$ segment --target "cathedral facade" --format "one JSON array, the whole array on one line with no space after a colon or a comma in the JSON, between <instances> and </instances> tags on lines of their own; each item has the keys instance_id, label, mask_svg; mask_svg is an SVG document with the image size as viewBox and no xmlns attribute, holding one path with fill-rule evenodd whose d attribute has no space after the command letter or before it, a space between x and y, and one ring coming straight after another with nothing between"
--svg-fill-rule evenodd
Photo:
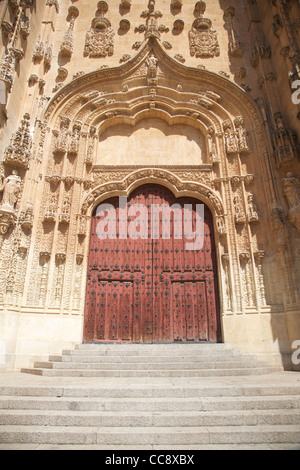
<instances>
[{"instance_id":1,"label":"cathedral facade","mask_svg":"<svg viewBox=\"0 0 300 470\"><path fill-rule=\"evenodd\" d=\"M208 2L187 0L1 0L0 5L1 25L0 114L0 367L8 370L31 366L34 361L82 342L181 342L224 342L291 370L299 368L291 358L300 341L300 10L298 0L215 0ZM193 219L198 204L204 206L204 241L200 248L189 252L173 227L178 218L183 222L185 205L191 206ZM138 215L137 207L146 208L146 229L154 227L152 208L160 205L172 207L168 237L159 230L165 220L159 216L155 236L129 236ZM115 237L99 237L100 207L116 214Z\"/></svg>"}]
</instances>

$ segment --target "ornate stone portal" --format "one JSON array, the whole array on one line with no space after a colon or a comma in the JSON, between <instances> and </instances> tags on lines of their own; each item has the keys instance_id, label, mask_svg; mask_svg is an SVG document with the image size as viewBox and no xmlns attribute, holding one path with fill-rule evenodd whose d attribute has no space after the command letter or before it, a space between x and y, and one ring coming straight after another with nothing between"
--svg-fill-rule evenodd
<instances>
[{"instance_id":1,"label":"ornate stone portal","mask_svg":"<svg viewBox=\"0 0 300 470\"><path fill-rule=\"evenodd\" d=\"M208 206L214 219L214 245L218 268L215 274L218 281L223 339L244 350L268 355L275 360L290 354L290 343L300 331L298 286L300 273L297 267L299 234L299 172L296 163L291 175L286 172L275 179L270 175L279 168L276 151L272 152L261 110L243 87L235 85L233 77L244 78L247 73L229 75L230 69L219 73L208 66L222 54L222 65L227 61L228 47L223 47L224 37L228 38L228 31L222 32L223 12L213 17L209 5L199 2L186 13L188 5L172 2L172 14L183 15L179 28L173 28L166 11L161 12L158 1L150 0L141 16L133 2L108 2L99 2L94 20L96 2L84 13L79 5L71 10L61 2L47 2L49 15L44 23L45 30L32 43L52 44L55 26L62 32L61 46L65 30L72 39L68 54L57 51L58 63L49 73L60 71L54 93L43 72L42 58L32 60L28 83L28 101L5 143L1 166L0 235L0 273L2 322L12 327L5 330L4 344L22 344L22 366L27 366L31 357L50 351L54 353L71 344L82 341L82 322L84 311L92 213L99 203L116 196L129 196L139 186L150 184L165 186L177 197L192 197ZM242 35L236 22L230 24L231 40L236 39L229 48L236 61L241 55ZM35 326L30 330L13 328L12 312L16 323L22 316ZM134 17L118 30L120 17L132 13ZM125 160L121 160L124 138L131 142ZM74 29L86 33L86 43L76 40ZM295 143L294 150L285 161L291 162L297 149ZM16 368L15 351L10 351L13 358L10 365ZM45 330L54 332L46 341L43 334ZM283 353L274 343L285 344ZM120 38L128 49L120 50ZM278 134L278 118L273 127ZM60 5L64 14L57 17ZM205 58L205 66L196 61ZM159 23L163 16L166 26Z\"/></svg>"}]
</instances>

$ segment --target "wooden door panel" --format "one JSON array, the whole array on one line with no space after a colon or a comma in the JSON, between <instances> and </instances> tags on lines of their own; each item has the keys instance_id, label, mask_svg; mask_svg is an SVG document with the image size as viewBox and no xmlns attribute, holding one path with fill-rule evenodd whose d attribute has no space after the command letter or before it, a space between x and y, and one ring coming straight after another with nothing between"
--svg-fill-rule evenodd
<instances>
[{"instance_id":1,"label":"wooden door panel","mask_svg":"<svg viewBox=\"0 0 300 470\"><path fill-rule=\"evenodd\" d=\"M84 341L131 341L139 343L186 341L216 341L220 339L219 330L217 273L213 221L210 211L205 207L204 229L205 233L203 248L196 251L186 251L186 243L191 240L185 238L185 219L184 208L185 204L192 205L192 230L196 232L196 200L189 198L176 199L172 193L164 187L147 185L136 189L128 199L127 216L119 207L119 198L113 198L107 201L115 210L117 220L116 239L101 240L97 235L97 225L104 218L94 214L92 222L86 298ZM139 214L139 207L148 214L148 238L137 237L120 238L125 222L127 226L127 233L137 226L136 219ZM172 208L169 221L167 212L159 211L157 220L153 218L153 207L160 207L164 205Z\"/></svg>"}]
</instances>

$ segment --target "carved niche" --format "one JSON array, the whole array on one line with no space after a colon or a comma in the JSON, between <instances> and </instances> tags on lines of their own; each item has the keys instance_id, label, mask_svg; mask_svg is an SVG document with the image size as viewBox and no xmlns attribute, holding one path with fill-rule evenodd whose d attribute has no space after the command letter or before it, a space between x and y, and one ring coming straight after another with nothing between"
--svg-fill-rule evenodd
<instances>
[{"instance_id":1,"label":"carved niche","mask_svg":"<svg viewBox=\"0 0 300 470\"><path fill-rule=\"evenodd\" d=\"M197 58L211 58L220 56L220 49L217 36L217 32L212 28L212 21L208 18L204 18L203 16L206 10L206 6L205 2L197 2L198 8L197 13L198 11L200 15L193 23L191 31L189 33L190 53L192 57L194 56Z\"/></svg>"},{"instance_id":2,"label":"carved niche","mask_svg":"<svg viewBox=\"0 0 300 470\"><path fill-rule=\"evenodd\" d=\"M105 16L108 10L108 6L106 2L102 1L98 3L98 16L95 17L92 22L91 29L87 32L84 53L85 57L89 56L90 58L95 57L103 57L112 56L114 52L114 36L115 34L111 26L110 22Z\"/></svg>"}]
</instances>

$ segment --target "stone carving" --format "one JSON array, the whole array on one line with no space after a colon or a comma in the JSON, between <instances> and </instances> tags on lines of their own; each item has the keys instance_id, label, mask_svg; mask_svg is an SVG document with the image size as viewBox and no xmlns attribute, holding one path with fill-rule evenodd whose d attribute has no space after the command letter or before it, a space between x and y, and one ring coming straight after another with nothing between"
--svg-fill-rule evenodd
<instances>
[{"instance_id":1,"label":"stone carving","mask_svg":"<svg viewBox=\"0 0 300 470\"><path fill-rule=\"evenodd\" d=\"M145 39L150 39L148 38L154 37L160 40L160 33L164 32L168 32L170 30L164 25L158 25L158 19L162 17L162 13L159 11L155 11L155 0L149 0L148 6L148 10L143 11L141 15L142 18L145 18L147 24L142 24L135 28L135 32L145 32Z\"/></svg>"},{"instance_id":2,"label":"stone carving","mask_svg":"<svg viewBox=\"0 0 300 470\"><path fill-rule=\"evenodd\" d=\"M31 230L33 225L33 220L34 216L33 211L33 205L30 203L29 203L24 211L21 212L20 219L21 227L26 230Z\"/></svg>"},{"instance_id":3,"label":"stone carving","mask_svg":"<svg viewBox=\"0 0 300 470\"><path fill-rule=\"evenodd\" d=\"M44 217L44 222L52 222L52 223L56 221L57 200L56 198L57 197L53 195L50 200L49 204L45 212Z\"/></svg>"},{"instance_id":4,"label":"stone carving","mask_svg":"<svg viewBox=\"0 0 300 470\"><path fill-rule=\"evenodd\" d=\"M241 273L243 288L243 293L244 301L246 306L254 305L255 301L253 293L253 279L251 274L250 265L251 255L247 252L243 252L245 253L240 253L240 257Z\"/></svg>"},{"instance_id":5,"label":"stone carving","mask_svg":"<svg viewBox=\"0 0 300 470\"><path fill-rule=\"evenodd\" d=\"M247 200L248 202L248 219L249 223L254 223L259 222L259 216L258 212L257 207L254 201L254 197L251 193L251 195L249 195Z\"/></svg>"},{"instance_id":6,"label":"stone carving","mask_svg":"<svg viewBox=\"0 0 300 470\"><path fill-rule=\"evenodd\" d=\"M158 59L153 55L155 54L151 54L148 58L146 62L146 63L148 70L147 77L148 75L148 84L151 85L157 85L157 77Z\"/></svg>"},{"instance_id":7,"label":"stone carving","mask_svg":"<svg viewBox=\"0 0 300 470\"><path fill-rule=\"evenodd\" d=\"M28 169L29 163L31 157L32 141L29 128L30 128L30 114L25 114L20 126L15 134L13 135L10 146L6 148L4 158L4 162L11 165L25 169Z\"/></svg>"},{"instance_id":8,"label":"stone carving","mask_svg":"<svg viewBox=\"0 0 300 470\"><path fill-rule=\"evenodd\" d=\"M262 268L262 262L265 256L265 252L262 250L255 252L254 255L256 262L257 268L257 272L259 291L259 302L261 306L265 306L266 304L266 297L265 290L263 273Z\"/></svg>"},{"instance_id":9,"label":"stone carving","mask_svg":"<svg viewBox=\"0 0 300 470\"><path fill-rule=\"evenodd\" d=\"M7 92L10 93L13 85L14 75L15 66L17 57L17 50L12 47L10 47L8 51L5 53L4 58L1 65L0 72L0 80L1 80L5 83Z\"/></svg>"},{"instance_id":10,"label":"stone carving","mask_svg":"<svg viewBox=\"0 0 300 470\"><path fill-rule=\"evenodd\" d=\"M288 173L286 178L283 179L284 194L287 200L289 207L289 211L288 215L289 219L294 225L300 233L300 184L299 179L295 177L292 173Z\"/></svg>"},{"instance_id":11,"label":"stone carving","mask_svg":"<svg viewBox=\"0 0 300 470\"><path fill-rule=\"evenodd\" d=\"M63 203L60 216L59 218L59 222L62 224L69 224L70 222L70 212L71 206L70 197L67 195L66 195L63 201Z\"/></svg>"},{"instance_id":12,"label":"stone carving","mask_svg":"<svg viewBox=\"0 0 300 470\"><path fill-rule=\"evenodd\" d=\"M235 223L239 225L240 224L244 224L246 221L246 219L244 211L243 211L240 199L241 198L237 195L235 195L233 199L234 211L235 219Z\"/></svg>"},{"instance_id":13,"label":"stone carving","mask_svg":"<svg viewBox=\"0 0 300 470\"><path fill-rule=\"evenodd\" d=\"M47 0L46 5L50 6L50 7L54 5L56 9L56 11L58 14L60 9L59 0Z\"/></svg>"},{"instance_id":14,"label":"stone carving","mask_svg":"<svg viewBox=\"0 0 300 470\"><path fill-rule=\"evenodd\" d=\"M178 10L176 11L181 11L183 3L183 0L171 0L171 9Z\"/></svg>"},{"instance_id":15,"label":"stone carving","mask_svg":"<svg viewBox=\"0 0 300 470\"><path fill-rule=\"evenodd\" d=\"M225 303L224 307L225 311L232 311L233 304L232 301L232 289L230 273L230 255L226 253L222 255L222 262L224 271L225 289Z\"/></svg>"},{"instance_id":16,"label":"stone carving","mask_svg":"<svg viewBox=\"0 0 300 470\"><path fill-rule=\"evenodd\" d=\"M228 119L227 121L223 122L223 125L225 140L226 151L228 155L232 154L236 154L238 150L237 147L237 143L236 139L235 134L232 128L231 123Z\"/></svg>"},{"instance_id":17,"label":"stone carving","mask_svg":"<svg viewBox=\"0 0 300 470\"><path fill-rule=\"evenodd\" d=\"M298 152L297 138L296 134L291 130L286 128L283 118L282 114L279 112L274 115L276 128L274 136L274 142L273 144L274 148L275 156L278 166L280 166L284 164L297 159L297 150Z\"/></svg>"},{"instance_id":18,"label":"stone carving","mask_svg":"<svg viewBox=\"0 0 300 470\"><path fill-rule=\"evenodd\" d=\"M227 24L227 28L229 37L229 51L231 55L235 57L239 57L243 56L243 51L235 26L234 22L235 12L235 8L231 6L230 6L225 9L225 16Z\"/></svg>"},{"instance_id":19,"label":"stone carving","mask_svg":"<svg viewBox=\"0 0 300 470\"><path fill-rule=\"evenodd\" d=\"M14 213L16 204L21 190L21 179L19 176L17 171L13 170L12 174L3 180L0 186L0 190L3 194L0 208L2 212L4 211L10 213Z\"/></svg>"},{"instance_id":20,"label":"stone carving","mask_svg":"<svg viewBox=\"0 0 300 470\"><path fill-rule=\"evenodd\" d=\"M220 49L219 45L216 31L212 27L212 21L208 18L204 18L203 16L206 10L206 6L205 2L198 2L199 6L198 12L199 10L200 15L193 23L191 31L189 33L190 53L192 57L201 58L209 58L218 57L220 54Z\"/></svg>"},{"instance_id":21,"label":"stone carving","mask_svg":"<svg viewBox=\"0 0 300 470\"><path fill-rule=\"evenodd\" d=\"M40 61L43 59L45 51L45 47L44 44L41 39L41 36L39 35L36 45L33 52L33 62Z\"/></svg>"},{"instance_id":22,"label":"stone carving","mask_svg":"<svg viewBox=\"0 0 300 470\"><path fill-rule=\"evenodd\" d=\"M56 137L56 139L54 147L54 153L64 153L67 151L68 147L68 141L70 133L69 129L70 123L70 119L66 117L62 116L60 118L61 122L60 123L60 127L59 131L55 130L54 129L53 133Z\"/></svg>"},{"instance_id":23,"label":"stone carving","mask_svg":"<svg viewBox=\"0 0 300 470\"><path fill-rule=\"evenodd\" d=\"M20 32L24 40L25 39L29 36L29 35L31 31L30 21L28 16L25 13L25 11L23 11L20 22Z\"/></svg>"},{"instance_id":24,"label":"stone carving","mask_svg":"<svg viewBox=\"0 0 300 470\"><path fill-rule=\"evenodd\" d=\"M94 161L94 154L95 144L97 137L96 133L97 131L96 127L92 126L91 127L89 132L88 141L87 151L86 155L85 160L86 165L92 165Z\"/></svg>"},{"instance_id":25,"label":"stone carving","mask_svg":"<svg viewBox=\"0 0 300 470\"><path fill-rule=\"evenodd\" d=\"M115 34L111 26L111 23L105 16L108 10L107 2L100 1L98 4L98 9L99 15L94 18L92 22L91 29L87 32L84 51L84 55L85 57L89 56L91 58L99 57L104 58L108 56L112 56L114 52L114 36Z\"/></svg>"},{"instance_id":26,"label":"stone carving","mask_svg":"<svg viewBox=\"0 0 300 470\"><path fill-rule=\"evenodd\" d=\"M68 13L69 25L64 35L64 36L60 49L60 53L62 56L71 57L73 53L74 45L74 34L73 34L75 23L76 18L79 16L79 11L77 7L73 6L72 5L69 9Z\"/></svg>"},{"instance_id":27,"label":"stone carving","mask_svg":"<svg viewBox=\"0 0 300 470\"><path fill-rule=\"evenodd\" d=\"M208 138L207 136L208 142L208 149L210 162L214 164L214 163L218 163L220 161L217 149L217 147L215 139L215 132L213 127L210 127L208 130Z\"/></svg>"},{"instance_id":28,"label":"stone carving","mask_svg":"<svg viewBox=\"0 0 300 470\"><path fill-rule=\"evenodd\" d=\"M73 130L70 139L70 141L68 149L68 153L76 156L78 154L79 148L80 135L81 131L82 124L80 121L76 121L73 127Z\"/></svg>"},{"instance_id":29,"label":"stone carving","mask_svg":"<svg viewBox=\"0 0 300 470\"><path fill-rule=\"evenodd\" d=\"M238 148L239 153L249 153L249 147L248 143L247 132L244 126L244 122L243 118L239 116L234 121L236 129Z\"/></svg>"},{"instance_id":30,"label":"stone carving","mask_svg":"<svg viewBox=\"0 0 300 470\"><path fill-rule=\"evenodd\" d=\"M77 217L78 221L78 232L77 232L79 237L86 237L87 233L87 218L84 216L79 214Z\"/></svg>"}]
</instances>

